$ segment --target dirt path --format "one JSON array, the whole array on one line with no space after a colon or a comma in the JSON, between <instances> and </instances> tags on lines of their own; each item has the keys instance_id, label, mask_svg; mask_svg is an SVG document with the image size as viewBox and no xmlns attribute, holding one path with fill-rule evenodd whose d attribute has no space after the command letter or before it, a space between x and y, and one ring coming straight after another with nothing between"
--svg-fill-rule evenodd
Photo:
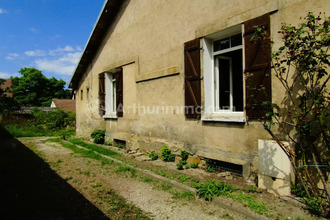
<instances>
[{"instance_id":1,"label":"dirt path","mask_svg":"<svg viewBox=\"0 0 330 220\"><path fill-rule=\"evenodd\" d=\"M45 138L23 138L19 140L39 155L64 179L106 215L112 219L123 219L123 212L131 212L130 208L125 209L116 214L116 210L121 205L114 201L110 194L114 192L126 200L127 203L132 204L142 210L141 215L146 215L154 219L245 219L240 215L220 207L214 203L208 203L203 200L196 199L190 200L191 196L177 198L173 198L173 191L178 192L170 186L140 175L135 175L129 172L115 172L118 168L118 166L103 164L99 161L82 157L56 143L44 143Z\"/></svg>"}]
</instances>

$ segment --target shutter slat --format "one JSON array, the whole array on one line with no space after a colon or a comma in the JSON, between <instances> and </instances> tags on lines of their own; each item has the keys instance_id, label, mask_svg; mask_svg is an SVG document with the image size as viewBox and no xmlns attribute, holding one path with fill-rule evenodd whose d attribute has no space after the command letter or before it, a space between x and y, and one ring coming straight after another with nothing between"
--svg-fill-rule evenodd
<instances>
[{"instance_id":1,"label":"shutter slat","mask_svg":"<svg viewBox=\"0 0 330 220\"><path fill-rule=\"evenodd\" d=\"M116 75L116 102L117 116L119 117L123 117L123 73L122 68Z\"/></svg>"},{"instance_id":2,"label":"shutter slat","mask_svg":"<svg viewBox=\"0 0 330 220\"><path fill-rule=\"evenodd\" d=\"M200 116L201 102L201 89L200 74L201 76L200 67L200 39L195 39L185 43L184 46L184 60L185 82L185 116L189 118L197 118Z\"/></svg>"},{"instance_id":3,"label":"shutter slat","mask_svg":"<svg viewBox=\"0 0 330 220\"><path fill-rule=\"evenodd\" d=\"M244 23L244 28L245 32L244 36L245 50L245 71L243 71L247 74L246 81L246 103L245 107L247 116L251 119L261 118L265 117L265 113L263 109L262 103L265 101L271 101L271 52L270 41L268 40L260 42L251 41L250 39L252 38L255 32L256 27L261 27L270 35L270 18L269 14L264 15L248 21Z\"/></svg>"},{"instance_id":4,"label":"shutter slat","mask_svg":"<svg viewBox=\"0 0 330 220\"><path fill-rule=\"evenodd\" d=\"M101 73L100 75L99 73L99 112L100 116L106 115L105 114L105 73Z\"/></svg>"}]
</instances>

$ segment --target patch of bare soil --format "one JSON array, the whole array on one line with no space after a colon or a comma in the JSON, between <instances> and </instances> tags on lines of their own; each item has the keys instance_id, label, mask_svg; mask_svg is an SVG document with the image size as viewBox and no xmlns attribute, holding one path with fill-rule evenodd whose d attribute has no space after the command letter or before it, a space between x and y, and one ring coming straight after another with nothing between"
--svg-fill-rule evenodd
<instances>
[{"instance_id":1,"label":"patch of bare soil","mask_svg":"<svg viewBox=\"0 0 330 220\"><path fill-rule=\"evenodd\" d=\"M20 140L40 155L59 175L80 192L93 204L108 216L114 219L124 219L125 212L130 213L130 208L119 208L123 205L110 196L117 195L128 203L132 205L131 208L138 207L143 212L136 211L137 217L145 215L149 216L153 219L244 219L245 217L221 207L215 203L211 202L207 202L202 199L196 199L190 200L184 197L176 198L172 192L176 190L167 185L151 179L142 175L134 175L129 172L116 172L118 165L114 164L103 164L99 161L82 157L56 143L44 143L42 138L29 138ZM297 219L298 217L302 219L316 219L299 206L283 200L266 192L256 194L258 202L266 203L269 210L269 214L272 214L271 219ZM188 169L179 172L184 176L187 176L205 181L215 179L216 181L223 180L238 188L247 188L249 184L241 177L233 175L231 179L226 179L217 175L217 173L210 173L200 169ZM175 163L167 163L160 160L154 161L142 161L130 159L127 163L137 165L142 168L153 170L157 173L166 172L167 176L177 176L178 171L176 169ZM120 153L125 154L124 149Z\"/></svg>"},{"instance_id":2,"label":"patch of bare soil","mask_svg":"<svg viewBox=\"0 0 330 220\"><path fill-rule=\"evenodd\" d=\"M165 184L159 183L147 177L139 176L135 176L128 172L122 173L115 173L119 166L104 164L95 160L82 157L76 154L56 143L42 143L43 138L27 138L19 140L36 152L64 179L76 189L111 219L126 219L123 212L130 212L127 208L116 214L122 204L114 204L119 203L108 197L114 192L124 198L126 202L135 206L142 210L141 215L147 214L153 219L244 219L243 216L222 208L211 202L209 203L199 199L193 200L187 200L184 198L175 199L173 195L169 192L172 187Z\"/></svg>"}]
</instances>

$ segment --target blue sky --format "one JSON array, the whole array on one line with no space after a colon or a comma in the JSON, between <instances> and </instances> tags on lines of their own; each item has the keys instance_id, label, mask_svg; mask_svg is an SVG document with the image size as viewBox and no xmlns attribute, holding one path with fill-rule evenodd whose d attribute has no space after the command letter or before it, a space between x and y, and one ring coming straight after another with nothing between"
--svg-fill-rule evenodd
<instances>
[{"instance_id":1,"label":"blue sky","mask_svg":"<svg viewBox=\"0 0 330 220\"><path fill-rule=\"evenodd\" d=\"M104 3L104 0L0 0L0 78L8 78L11 76L21 76L18 72L22 67L33 67L41 70L46 77L54 77L58 79L63 79L68 83L85 46Z\"/></svg>"}]
</instances>

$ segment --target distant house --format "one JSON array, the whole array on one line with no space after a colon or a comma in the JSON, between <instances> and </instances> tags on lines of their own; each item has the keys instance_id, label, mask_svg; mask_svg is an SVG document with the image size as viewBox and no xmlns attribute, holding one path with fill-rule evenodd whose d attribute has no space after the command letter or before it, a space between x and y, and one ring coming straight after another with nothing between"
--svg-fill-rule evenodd
<instances>
[{"instance_id":1,"label":"distant house","mask_svg":"<svg viewBox=\"0 0 330 220\"><path fill-rule=\"evenodd\" d=\"M0 84L0 89L6 91L5 94L6 95L8 96L6 97L13 97L12 84L12 79L3 79L5 80L4 83L5 84Z\"/></svg>"},{"instance_id":2,"label":"distant house","mask_svg":"<svg viewBox=\"0 0 330 220\"><path fill-rule=\"evenodd\" d=\"M61 110L72 111L76 112L76 101L71 99L52 99L52 101L50 107L57 108Z\"/></svg>"}]
</instances>

